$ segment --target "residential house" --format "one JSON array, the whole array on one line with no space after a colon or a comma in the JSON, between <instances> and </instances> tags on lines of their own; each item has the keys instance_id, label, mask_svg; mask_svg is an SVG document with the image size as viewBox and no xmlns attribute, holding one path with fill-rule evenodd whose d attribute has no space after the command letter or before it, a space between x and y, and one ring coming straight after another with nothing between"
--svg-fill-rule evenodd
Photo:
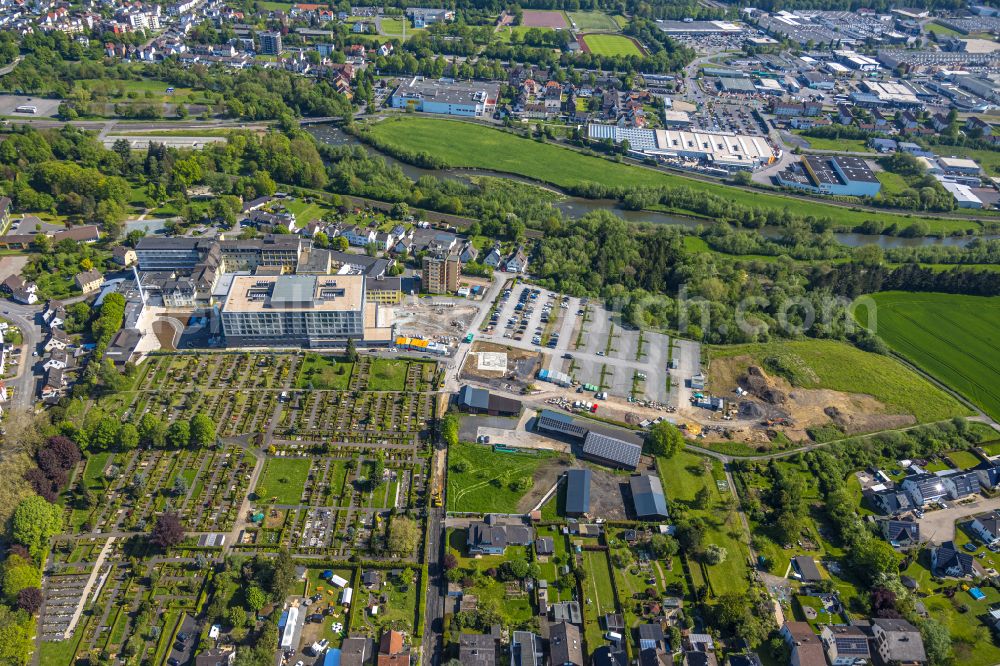
<instances>
[{"instance_id":1,"label":"residential house","mask_svg":"<svg viewBox=\"0 0 1000 666\"><path fill-rule=\"evenodd\" d=\"M884 538L895 548L907 548L915 546L919 544L920 534L919 523L912 519L902 520L889 519L881 522L881 527Z\"/></svg>"},{"instance_id":2,"label":"residential house","mask_svg":"<svg viewBox=\"0 0 1000 666\"><path fill-rule=\"evenodd\" d=\"M579 628L575 625L567 622L560 622L550 626L549 636L550 662L553 666L584 666L582 642Z\"/></svg>"},{"instance_id":3,"label":"residential house","mask_svg":"<svg viewBox=\"0 0 1000 666\"><path fill-rule=\"evenodd\" d=\"M236 652L232 647L222 648L218 647L214 647L201 652L195 657L194 666L231 666L235 661Z\"/></svg>"},{"instance_id":4,"label":"residential house","mask_svg":"<svg viewBox=\"0 0 1000 666\"><path fill-rule=\"evenodd\" d=\"M868 496L872 505L878 512L884 515L894 515L914 509L914 505L909 495L905 492L895 489L888 489L872 493Z\"/></svg>"},{"instance_id":5,"label":"residential house","mask_svg":"<svg viewBox=\"0 0 1000 666\"><path fill-rule=\"evenodd\" d=\"M46 370L55 369L66 369L70 362L70 355L64 350L55 350L43 364L43 368Z\"/></svg>"},{"instance_id":6,"label":"residential house","mask_svg":"<svg viewBox=\"0 0 1000 666\"><path fill-rule=\"evenodd\" d=\"M891 619L877 618L872 620L871 627L876 651L884 664L892 663L907 666L913 666L928 663L922 639L919 630L907 621L902 619Z\"/></svg>"},{"instance_id":7,"label":"residential house","mask_svg":"<svg viewBox=\"0 0 1000 666\"><path fill-rule=\"evenodd\" d=\"M659 624L647 623L639 626L638 629L639 645L640 651L651 649L657 651L664 651L668 648L662 626Z\"/></svg>"},{"instance_id":8,"label":"residential house","mask_svg":"<svg viewBox=\"0 0 1000 666\"><path fill-rule=\"evenodd\" d=\"M541 537L535 540L535 547L536 555L546 557L554 554L554 541L553 537Z\"/></svg>"},{"instance_id":9,"label":"residential house","mask_svg":"<svg viewBox=\"0 0 1000 666\"><path fill-rule=\"evenodd\" d=\"M396 631L388 631L383 634L380 641L377 659L377 666L410 666L410 656L409 649L405 647L403 634Z\"/></svg>"},{"instance_id":10,"label":"residential house","mask_svg":"<svg viewBox=\"0 0 1000 666\"><path fill-rule=\"evenodd\" d=\"M340 649L340 666L369 666L371 663L371 658L375 651L372 639L364 637L349 637L344 640Z\"/></svg>"},{"instance_id":11,"label":"residential house","mask_svg":"<svg viewBox=\"0 0 1000 666\"><path fill-rule=\"evenodd\" d=\"M911 474L903 479L900 486L911 498L915 506L922 507L929 503L944 499L948 494L948 489L939 477L933 474L922 472L923 473Z\"/></svg>"},{"instance_id":12,"label":"residential house","mask_svg":"<svg viewBox=\"0 0 1000 666\"><path fill-rule=\"evenodd\" d=\"M46 307L42 314L42 318L46 325L49 329L62 327L67 316L65 308L60 301L54 299L47 302Z\"/></svg>"},{"instance_id":13,"label":"residential house","mask_svg":"<svg viewBox=\"0 0 1000 666\"><path fill-rule=\"evenodd\" d=\"M551 605L552 620L555 622L567 622L575 625L582 626L583 622L583 615L578 601L566 601L556 603Z\"/></svg>"},{"instance_id":14,"label":"residential house","mask_svg":"<svg viewBox=\"0 0 1000 666\"><path fill-rule=\"evenodd\" d=\"M79 273L74 276L74 283L85 295L99 289L104 282L104 278L103 274L95 270L91 270Z\"/></svg>"},{"instance_id":15,"label":"residential house","mask_svg":"<svg viewBox=\"0 0 1000 666\"><path fill-rule=\"evenodd\" d=\"M118 245L113 248L112 253L112 258L115 263L121 266L128 267L137 264L137 257L134 249L124 246Z\"/></svg>"},{"instance_id":16,"label":"residential house","mask_svg":"<svg viewBox=\"0 0 1000 666\"><path fill-rule=\"evenodd\" d=\"M718 660L714 653L710 652L692 651L684 651L681 662L682 666L718 666ZM642 666L646 666L647 662L643 662ZM665 666L661 659L660 665Z\"/></svg>"},{"instance_id":17,"label":"residential house","mask_svg":"<svg viewBox=\"0 0 1000 666\"><path fill-rule=\"evenodd\" d=\"M969 526L970 530L988 546L995 546L1000 545L1000 512L994 511L987 513L979 514L974 517Z\"/></svg>"},{"instance_id":18,"label":"residential house","mask_svg":"<svg viewBox=\"0 0 1000 666\"><path fill-rule=\"evenodd\" d=\"M46 353L56 350L65 350L70 344L70 338L63 330L57 328L50 330L50 335L43 348Z\"/></svg>"},{"instance_id":19,"label":"residential house","mask_svg":"<svg viewBox=\"0 0 1000 666\"><path fill-rule=\"evenodd\" d=\"M786 622L780 630L781 636L789 646L791 650L790 666L827 666L826 658L822 643L811 627L807 622Z\"/></svg>"},{"instance_id":20,"label":"residential house","mask_svg":"<svg viewBox=\"0 0 1000 666\"><path fill-rule=\"evenodd\" d=\"M814 559L810 556L797 556L792 559L791 563L794 570L803 582L817 582L823 579Z\"/></svg>"},{"instance_id":21,"label":"residential house","mask_svg":"<svg viewBox=\"0 0 1000 666\"><path fill-rule=\"evenodd\" d=\"M995 489L1000 483L1000 459L996 459L982 462L974 468L979 478L981 487L991 490Z\"/></svg>"},{"instance_id":22,"label":"residential house","mask_svg":"<svg viewBox=\"0 0 1000 666\"><path fill-rule=\"evenodd\" d=\"M504 267L507 272L522 273L527 270L528 262L528 258L524 251L523 246L518 246L504 262Z\"/></svg>"},{"instance_id":23,"label":"residential house","mask_svg":"<svg viewBox=\"0 0 1000 666\"><path fill-rule=\"evenodd\" d=\"M37 287L34 283L27 281L19 275L10 275L0 285L0 290L10 295L11 299L18 303L31 305L37 302L38 298L36 294Z\"/></svg>"},{"instance_id":24,"label":"residential house","mask_svg":"<svg viewBox=\"0 0 1000 666\"><path fill-rule=\"evenodd\" d=\"M852 625L824 625L821 631L820 637L830 666L860 666L870 663L871 656L867 634L859 627Z\"/></svg>"},{"instance_id":25,"label":"residential house","mask_svg":"<svg viewBox=\"0 0 1000 666\"><path fill-rule=\"evenodd\" d=\"M42 399L47 401L58 400L67 385L63 370L59 369L51 369L46 372L45 380L41 389L41 395Z\"/></svg>"},{"instance_id":26,"label":"residential house","mask_svg":"<svg viewBox=\"0 0 1000 666\"><path fill-rule=\"evenodd\" d=\"M979 578L984 576L985 572L974 556L959 549L953 541L948 541L931 550L931 568L933 573L938 576L960 578L970 577Z\"/></svg>"},{"instance_id":27,"label":"residential house","mask_svg":"<svg viewBox=\"0 0 1000 666\"><path fill-rule=\"evenodd\" d=\"M483 259L483 263L488 266L495 268L499 266L502 261L502 256L499 245L495 245Z\"/></svg>"},{"instance_id":28,"label":"residential house","mask_svg":"<svg viewBox=\"0 0 1000 666\"><path fill-rule=\"evenodd\" d=\"M938 132L944 132L950 125L947 115L941 113L937 113L932 116L930 120L932 127Z\"/></svg>"},{"instance_id":29,"label":"residential house","mask_svg":"<svg viewBox=\"0 0 1000 666\"><path fill-rule=\"evenodd\" d=\"M470 242L466 242L462 247L459 253L460 260L463 264L476 261L479 255L478 249Z\"/></svg>"},{"instance_id":30,"label":"residential house","mask_svg":"<svg viewBox=\"0 0 1000 666\"><path fill-rule=\"evenodd\" d=\"M941 478L947 489L949 498L953 500L957 500L979 493L981 489L978 475L975 470L957 472L942 476Z\"/></svg>"},{"instance_id":31,"label":"residential house","mask_svg":"<svg viewBox=\"0 0 1000 666\"><path fill-rule=\"evenodd\" d=\"M470 555L492 555L503 554L508 544L507 532L503 525L491 525L484 522L471 523L468 529L467 544Z\"/></svg>"},{"instance_id":32,"label":"residential house","mask_svg":"<svg viewBox=\"0 0 1000 666\"><path fill-rule=\"evenodd\" d=\"M481 634L461 633L459 643L459 662L464 666L496 666L497 637L491 634Z\"/></svg>"},{"instance_id":33,"label":"residential house","mask_svg":"<svg viewBox=\"0 0 1000 666\"><path fill-rule=\"evenodd\" d=\"M531 632L523 631L515 631L512 636L510 648L511 654L510 666L542 666L544 662L544 649L541 637Z\"/></svg>"},{"instance_id":34,"label":"residential house","mask_svg":"<svg viewBox=\"0 0 1000 666\"><path fill-rule=\"evenodd\" d=\"M375 242L376 232L372 229L359 226L353 226L343 231L340 235L344 236L350 245L354 246L365 247L370 244Z\"/></svg>"}]
</instances>

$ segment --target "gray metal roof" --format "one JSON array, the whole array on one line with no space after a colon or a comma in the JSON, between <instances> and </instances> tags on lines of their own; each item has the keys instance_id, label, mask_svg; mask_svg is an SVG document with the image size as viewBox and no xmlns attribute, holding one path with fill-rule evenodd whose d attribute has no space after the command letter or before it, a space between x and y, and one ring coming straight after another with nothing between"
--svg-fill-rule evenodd
<instances>
[{"instance_id":1,"label":"gray metal roof","mask_svg":"<svg viewBox=\"0 0 1000 666\"><path fill-rule=\"evenodd\" d=\"M667 506L660 479L656 476L646 475L638 475L630 477L630 484L636 513L639 518L667 516Z\"/></svg>"},{"instance_id":2,"label":"gray metal roof","mask_svg":"<svg viewBox=\"0 0 1000 666\"><path fill-rule=\"evenodd\" d=\"M590 494L591 470L587 469L572 469L567 471L567 490L565 510L569 514L579 514L588 513L590 506Z\"/></svg>"},{"instance_id":3,"label":"gray metal roof","mask_svg":"<svg viewBox=\"0 0 1000 666\"><path fill-rule=\"evenodd\" d=\"M618 465L634 469L638 465L641 454L641 446L609 436L595 432L590 432L586 437L583 449L584 454Z\"/></svg>"}]
</instances>

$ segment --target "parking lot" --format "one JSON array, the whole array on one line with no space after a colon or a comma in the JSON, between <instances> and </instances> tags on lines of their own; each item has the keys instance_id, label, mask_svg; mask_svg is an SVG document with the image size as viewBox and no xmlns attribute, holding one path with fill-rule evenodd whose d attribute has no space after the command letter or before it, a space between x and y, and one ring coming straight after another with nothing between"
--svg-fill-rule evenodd
<instances>
[{"instance_id":1,"label":"parking lot","mask_svg":"<svg viewBox=\"0 0 1000 666\"><path fill-rule=\"evenodd\" d=\"M503 345L543 352L549 356L542 367L567 373L578 383L595 385L615 396L666 402L669 397L666 380L670 341L667 335L622 326L616 314L587 299L564 296L542 289L521 284L502 294L491 323L480 339Z\"/></svg>"},{"instance_id":2,"label":"parking lot","mask_svg":"<svg viewBox=\"0 0 1000 666\"><path fill-rule=\"evenodd\" d=\"M0 95L0 116L12 116L20 118L43 118L56 116L61 101L57 99L45 99L33 96L13 95ZM22 106L35 106L35 113L16 112L16 109Z\"/></svg>"}]
</instances>

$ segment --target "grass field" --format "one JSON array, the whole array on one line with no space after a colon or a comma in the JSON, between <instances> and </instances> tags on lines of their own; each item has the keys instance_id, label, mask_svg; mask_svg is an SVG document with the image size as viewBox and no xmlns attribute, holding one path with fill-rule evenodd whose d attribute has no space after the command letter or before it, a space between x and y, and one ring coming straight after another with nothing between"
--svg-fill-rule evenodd
<instances>
[{"instance_id":1,"label":"grass field","mask_svg":"<svg viewBox=\"0 0 1000 666\"><path fill-rule=\"evenodd\" d=\"M514 489L511 485L522 478L531 479L538 467L557 456L554 452L540 451L535 455L502 453L495 453L490 446L471 443L461 443L449 449L449 460L447 502L449 511L488 512L512 513L516 511L518 503L527 491Z\"/></svg>"},{"instance_id":2,"label":"grass field","mask_svg":"<svg viewBox=\"0 0 1000 666\"><path fill-rule=\"evenodd\" d=\"M740 539L734 538L734 534L743 534L744 530L736 512L713 506L701 509L689 505L687 515L704 519L707 528L703 540L704 545L715 544L726 548L728 555L723 563L705 568L708 577L707 581L716 596L729 591L741 591L746 589L746 561L749 551ZM724 497L717 487L715 473L723 474L720 467L708 463L708 459L682 450L670 459L662 458L657 459L659 474L669 501L691 504L698 492L705 488L709 491L712 503L719 503ZM693 559L690 563L696 582L702 577L702 569Z\"/></svg>"},{"instance_id":3,"label":"grass field","mask_svg":"<svg viewBox=\"0 0 1000 666\"><path fill-rule=\"evenodd\" d=\"M382 34L389 35L403 35L404 20L399 18L384 18L381 20Z\"/></svg>"},{"instance_id":4,"label":"grass field","mask_svg":"<svg viewBox=\"0 0 1000 666\"><path fill-rule=\"evenodd\" d=\"M590 34L584 36L584 41L591 52L598 55L619 56L641 56L642 54L637 45L630 39L624 36L609 34Z\"/></svg>"},{"instance_id":5,"label":"grass field","mask_svg":"<svg viewBox=\"0 0 1000 666\"><path fill-rule=\"evenodd\" d=\"M190 88L176 87L169 94L166 89L173 86L167 82L144 78L139 80L131 79L77 79L77 84L87 89L95 95L107 95L110 99L126 101L130 100L138 102L148 101L194 103L203 103L208 101L202 91L195 91Z\"/></svg>"},{"instance_id":6,"label":"grass field","mask_svg":"<svg viewBox=\"0 0 1000 666\"><path fill-rule=\"evenodd\" d=\"M333 357L314 354L307 354L300 368L300 372L295 384L297 388L304 388L311 387L318 390L347 390L354 364L341 362Z\"/></svg>"},{"instance_id":7,"label":"grass field","mask_svg":"<svg viewBox=\"0 0 1000 666\"><path fill-rule=\"evenodd\" d=\"M612 576L608 556L604 551L583 551L583 563L587 576L582 585L584 601L582 605L586 621L584 635L588 648L592 651L606 643L599 621L605 614L616 612L619 608L612 583Z\"/></svg>"},{"instance_id":8,"label":"grass field","mask_svg":"<svg viewBox=\"0 0 1000 666\"><path fill-rule=\"evenodd\" d=\"M783 375L794 386L867 394L886 404L889 410L913 415L920 422L938 421L969 412L958 401L901 363L889 357L862 351L846 343L828 340L806 340L777 343L743 345L711 348L710 353L712 358L749 355L773 374Z\"/></svg>"},{"instance_id":9,"label":"grass field","mask_svg":"<svg viewBox=\"0 0 1000 666\"><path fill-rule=\"evenodd\" d=\"M925 30L936 34L943 37L956 37L961 36L961 33L945 26L934 22L929 22L924 25Z\"/></svg>"},{"instance_id":10,"label":"grass field","mask_svg":"<svg viewBox=\"0 0 1000 666\"><path fill-rule=\"evenodd\" d=\"M276 497L276 504L299 504L308 477L311 461L307 459L269 458L267 462L255 489L257 495L266 499Z\"/></svg>"},{"instance_id":11,"label":"grass field","mask_svg":"<svg viewBox=\"0 0 1000 666\"><path fill-rule=\"evenodd\" d=\"M384 142L432 154L454 167L473 167L513 173L562 187L568 187L587 182L595 182L615 186L684 187L726 198L740 205L763 209L786 210L794 215L833 218L839 225L854 227L875 218L903 229L920 220L925 221L932 233L949 233L956 230L975 230L981 227L976 221L926 218L881 212L875 213L774 194L743 190L636 166L617 163L601 158L581 154L559 146L536 141L472 123L428 118L398 117L375 123L370 131ZM441 136L449 136L449 141L441 141Z\"/></svg>"},{"instance_id":12,"label":"grass field","mask_svg":"<svg viewBox=\"0 0 1000 666\"><path fill-rule=\"evenodd\" d=\"M895 351L940 381L959 392L995 419L1000 418L1000 357L996 351L1000 343L1000 297L984 297L941 294L887 292L872 296L877 306L877 319L872 322L877 333ZM869 324L869 314L860 308L857 314L863 324Z\"/></svg>"},{"instance_id":13,"label":"grass field","mask_svg":"<svg viewBox=\"0 0 1000 666\"><path fill-rule=\"evenodd\" d=\"M601 12L567 12L567 16L574 23L577 30L582 31L619 31L619 24L611 17Z\"/></svg>"},{"instance_id":14,"label":"grass field","mask_svg":"<svg viewBox=\"0 0 1000 666\"><path fill-rule=\"evenodd\" d=\"M886 171L883 171L876 174L878 180L881 184L881 193L888 195L892 195L901 193L910 187L904 178L898 174Z\"/></svg>"},{"instance_id":15,"label":"grass field","mask_svg":"<svg viewBox=\"0 0 1000 666\"><path fill-rule=\"evenodd\" d=\"M407 368L407 362L380 358L373 360L368 381L368 389L374 391L404 391Z\"/></svg>"},{"instance_id":16,"label":"grass field","mask_svg":"<svg viewBox=\"0 0 1000 666\"><path fill-rule=\"evenodd\" d=\"M866 152L870 153L874 151L867 146L865 141L861 139L834 139L815 137L805 135L802 131L793 132L809 143L809 149L829 151L854 152Z\"/></svg>"}]
</instances>

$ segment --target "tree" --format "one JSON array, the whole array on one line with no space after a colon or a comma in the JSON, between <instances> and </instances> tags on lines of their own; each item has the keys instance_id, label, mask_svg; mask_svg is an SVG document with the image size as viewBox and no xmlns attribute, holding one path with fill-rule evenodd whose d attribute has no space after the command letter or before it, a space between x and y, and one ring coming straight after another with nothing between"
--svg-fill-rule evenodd
<instances>
[{"instance_id":1,"label":"tree","mask_svg":"<svg viewBox=\"0 0 1000 666\"><path fill-rule=\"evenodd\" d=\"M267 597L263 590L258 585L250 585L247 589L245 594L246 604L249 609L255 613L261 610L267 601Z\"/></svg>"},{"instance_id":2,"label":"tree","mask_svg":"<svg viewBox=\"0 0 1000 666\"><path fill-rule=\"evenodd\" d=\"M951 637L947 628L936 620L928 618L920 622L919 628L929 663L933 666L940 666L951 663L953 654L953 646Z\"/></svg>"},{"instance_id":3,"label":"tree","mask_svg":"<svg viewBox=\"0 0 1000 666\"><path fill-rule=\"evenodd\" d=\"M392 519L389 529L388 540L388 548L393 555L409 555L413 553L419 543L420 537L420 532L417 524L415 520L401 516L397 516Z\"/></svg>"},{"instance_id":4,"label":"tree","mask_svg":"<svg viewBox=\"0 0 1000 666\"><path fill-rule=\"evenodd\" d=\"M215 443L216 437L216 432L214 424L210 418L203 413L199 413L191 418L189 429L190 445L193 447L204 447Z\"/></svg>"},{"instance_id":5,"label":"tree","mask_svg":"<svg viewBox=\"0 0 1000 666\"><path fill-rule=\"evenodd\" d=\"M645 447L647 452L657 456L671 457L683 448L684 444L684 438L680 431L674 426L666 421L662 421L653 426L650 430L645 441Z\"/></svg>"},{"instance_id":6,"label":"tree","mask_svg":"<svg viewBox=\"0 0 1000 666\"><path fill-rule=\"evenodd\" d=\"M403 588L408 590L414 583L416 576L415 571L411 567L407 567L400 573L399 580Z\"/></svg>"},{"instance_id":7,"label":"tree","mask_svg":"<svg viewBox=\"0 0 1000 666\"><path fill-rule=\"evenodd\" d=\"M655 534L651 539L651 545L654 555L659 559L669 559L676 555L679 551L679 545L675 538L668 535Z\"/></svg>"},{"instance_id":8,"label":"tree","mask_svg":"<svg viewBox=\"0 0 1000 666\"><path fill-rule=\"evenodd\" d=\"M240 628L245 626L248 620L246 611L241 606L231 606L227 613L227 619L231 627L236 628Z\"/></svg>"},{"instance_id":9,"label":"tree","mask_svg":"<svg viewBox=\"0 0 1000 666\"><path fill-rule=\"evenodd\" d=\"M91 446L99 450L110 450L118 443L118 433L121 427L121 423L111 415L105 415L100 418L90 434L89 441Z\"/></svg>"},{"instance_id":10,"label":"tree","mask_svg":"<svg viewBox=\"0 0 1000 666\"><path fill-rule=\"evenodd\" d=\"M710 565L717 565L722 563L728 558L728 552L726 548L713 544L709 544L705 550L704 557L706 563Z\"/></svg>"},{"instance_id":11,"label":"tree","mask_svg":"<svg viewBox=\"0 0 1000 666\"><path fill-rule=\"evenodd\" d=\"M856 568L871 579L875 578L880 574L892 574L897 573L901 557L888 542L868 536L856 541L852 551L852 555Z\"/></svg>"},{"instance_id":12,"label":"tree","mask_svg":"<svg viewBox=\"0 0 1000 666\"><path fill-rule=\"evenodd\" d=\"M356 363L358 359L358 351L357 353L355 342L353 338L348 338L347 345L346 343L345 358L346 362L351 363Z\"/></svg>"},{"instance_id":13,"label":"tree","mask_svg":"<svg viewBox=\"0 0 1000 666\"><path fill-rule=\"evenodd\" d=\"M126 423L121 426L118 436L120 448L124 451L129 451L135 449L138 445L140 439L139 432L136 426L130 423Z\"/></svg>"},{"instance_id":14,"label":"tree","mask_svg":"<svg viewBox=\"0 0 1000 666\"><path fill-rule=\"evenodd\" d=\"M40 587L27 587L22 589L18 592L16 604L19 609L23 610L33 616L39 610L43 600L43 595Z\"/></svg>"},{"instance_id":15,"label":"tree","mask_svg":"<svg viewBox=\"0 0 1000 666\"><path fill-rule=\"evenodd\" d=\"M459 422L457 416L449 411L442 419L441 424L441 436L447 446L457 446L459 439Z\"/></svg>"},{"instance_id":16,"label":"tree","mask_svg":"<svg viewBox=\"0 0 1000 666\"><path fill-rule=\"evenodd\" d=\"M33 636L34 624L26 621L19 616L20 614L4 606L0 606L0 664L15 664L19 665L27 663L33 647Z\"/></svg>"},{"instance_id":17,"label":"tree","mask_svg":"<svg viewBox=\"0 0 1000 666\"><path fill-rule=\"evenodd\" d=\"M141 419L138 428L139 435L141 444L146 447L162 447L166 441L167 428L160 418L151 413L145 413Z\"/></svg>"},{"instance_id":18,"label":"tree","mask_svg":"<svg viewBox=\"0 0 1000 666\"><path fill-rule=\"evenodd\" d=\"M276 601L281 601L288 593L295 579L295 567L290 554L287 549L282 549L272 563L270 583L271 598Z\"/></svg>"},{"instance_id":19,"label":"tree","mask_svg":"<svg viewBox=\"0 0 1000 666\"><path fill-rule=\"evenodd\" d=\"M707 486L703 486L695 495L693 502L693 507L700 509L704 509L708 508L710 501L710 493Z\"/></svg>"},{"instance_id":20,"label":"tree","mask_svg":"<svg viewBox=\"0 0 1000 666\"><path fill-rule=\"evenodd\" d=\"M456 569L459 563L457 558L454 553L449 552L445 554L445 555L442 561L442 565L446 571L450 571Z\"/></svg>"},{"instance_id":21,"label":"tree","mask_svg":"<svg viewBox=\"0 0 1000 666\"><path fill-rule=\"evenodd\" d=\"M378 488L383 482L386 468L385 463L385 449L379 449L376 454L373 466L371 477L368 481L369 486L372 488Z\"/></svg>"},{"instance_id":22,"label":"tree","mask_svg":"<svg viewBox=\"0 0 1000 666\"><path fill-rule=\"evenodd\" d=\"M187 446L190 440L190 429L189 422L185 421L176 421L170 425L167 431L166 440L170 447L179 449Z\"/></svg>"},{"instance_id":23,"label":"tree","mask_svg":"<svg viewBox=\"0 0 1000 666\"><path fill-rule=\"evenodd\" d=\"M8 557L3 566L2 572L2 588L4 597L11 602L15 601L19 593L26 588L39 588L41 584L41 572L33 563L20 557L12 555Z\"/></svg>"},{"instance_id":24,"label":"tree","mask_svg":"<svg viewBox=\"0 0 1000 666\"><path fill-rule=\"evenodd\" d=\"M177 514L171 513L165 513L158 518L150 536L150 542L155 545L165 550L177 545L184 539L184 528Z\"/></svg>"},{"instance_id":25,"label":"tree","mask_svg":"<svg viewBox=\"0 0 1000 666\"><path fill-rule=\"evenodd\" d=\"M12 538L27 547L32 557L38 559L44 551L50 539L61 530L62 522L62 512L59 506L50 504L38 495L31 495L20 502L14 512L12 522Z\"/></svg>"}]
</instances>

